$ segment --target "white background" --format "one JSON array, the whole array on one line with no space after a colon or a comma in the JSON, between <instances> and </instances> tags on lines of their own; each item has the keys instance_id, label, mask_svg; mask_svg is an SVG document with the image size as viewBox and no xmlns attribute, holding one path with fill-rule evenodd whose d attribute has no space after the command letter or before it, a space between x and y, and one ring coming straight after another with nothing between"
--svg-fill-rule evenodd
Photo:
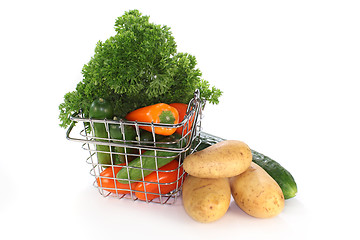
<instances>
[{"instance_id":1,"label":"white background","mask_svg":"<svg viewBox=\"0 0 360 240\"><path fill-rule=\"evenodd\" d=\"M8 239L62 239L66 237L82 239L115 239L134 237L152 239L214 239L235 237L245 239L307 239L334 237L345 239L358 239L358 219L352 219L359 215L359 176L360 116L359 112L360 42L360 5L358 1L306 1L226 1L93 1L36 1L3 1L0 6L1 42L0 62L1 90L1 132L2 137L0 164L0 233ZM298 196L287 201L284 211L277 217L265 220L253 218L245 214L233 203L224 217L213 223L201 224L188 217L179 201L173 206L163 206L102 197L92 185L92 178L85 160L87 153L81 149L81 144L70 142L65 139L65 130L58 126L58 105L62 102L64 94L75 89L76 84L82 79L81 68L93 55L96 42L114 35L114 20L129 9L138 9L153 22L170 26L178 46L178 52L189 52L196 57L204 78L224 92L219 105L206 105L203 123L203 130L225 138L242 140L252 148L278 161L292 173L298 184Z\"/></svg>"}]
</instances>

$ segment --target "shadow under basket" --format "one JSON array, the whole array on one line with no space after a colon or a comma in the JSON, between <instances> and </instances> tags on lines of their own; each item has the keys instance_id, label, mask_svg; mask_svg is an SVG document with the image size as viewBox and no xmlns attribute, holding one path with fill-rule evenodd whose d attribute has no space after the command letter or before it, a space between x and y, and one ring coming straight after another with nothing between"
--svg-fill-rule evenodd
<instances>
[{"instance_id":1,"label":"shadow under basket","mask_svg":"<svg viewBox=\"0 0 360 240\"><path fill-rule=\"evenodd\" d=\"M183 121L177 124L166 124L119 120L101 120L86 118L81 112L71 117L72 122L65 135L68 140L82 143L82 148L90 153L85 162L90 165L90 174L95 178L93 184L104 197L115 197L121 199L140 200L148 203L173 204L181 194L181 190L186 174L182 167L184 158L196 150L197 145L194 140L198 137L201 127L202 112L206 101L200 98L200 93L197 89L188 105L187 111ZM176 133L170 136L163 136L155 134L155 130L160 127L181 129ZM107 136L101 138L94 135L94 126L103 128ZM151 131L144 130L143 127L150 127ZM77 134L77 136L69 136Z\"/></svg>"}]
</instances>

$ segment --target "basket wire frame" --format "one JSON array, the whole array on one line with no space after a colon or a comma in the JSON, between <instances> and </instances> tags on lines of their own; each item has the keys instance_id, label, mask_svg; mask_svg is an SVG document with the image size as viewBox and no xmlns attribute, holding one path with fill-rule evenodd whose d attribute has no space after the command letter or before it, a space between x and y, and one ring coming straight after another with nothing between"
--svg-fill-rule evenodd
<instances>
[{"instance_id":1,"label":"basket wire frame","mask_svg":"<svg viewBox=\"0 0 360 240\"><path fill-rule=\"evenodd\" d=\"M205 106L205 100L200 98L200 93L197 89L189 103L186 115L183 121L177 124L148 123L142 122L121 120L101 120L86 118L81 112L71 117L72 122L67 131L66 136L68 140L82 143L82 149L88 151L89 155L86 159L86 163L91 166L90 173L94 178L93 186L97 188L100 194L105 197L115 197L121 199L130 199L134 201L139 200L135 193L142 193L145 197L144 201L148 203L169 204L174 204L181 193L181 188L187 173L182 168L184 158L195 151L197 147L194 140L200 132L201 126L202 111ZM182 133L179 139L173 139L166 142L156 140L155 129L156 127L177 128L182 128ZM120 183L116 177L114 159L117 155L122 157L124 161L122 168L126 168L128 176L127 180L127 185L125 189L120 187L125 185ZM166 158L176 158L178 161L178 165L175 169L167 170L162 170L158 165L159 161ZM101 138L93 136L94 123L99 123L104 124L107 134L107 138ZM119 125L123 139L112 139L110 136L109 125ZM171 182L160 182L159 174L167 172L176 172L176 179ZM136 132L136 140L126 140L125 131L124 129L126 125L134 127ZM152 139L148 140L142 140L140 135L145 132L140 128L144 126L150 126ZM155 169L143 167L143 158L151 157L155 159ZM109 154L111 160L110 164L101 164L96 156L99 154ZM129 173L130 169L136 169L141 171L141 180L132 180ZM77 137L70 137L77 122L83 122ZM146 181L144 179L149 171L156 173L156 181L152 182ZM129 163L136 158L140 158L140 167L129 166ZM174 189L169 192L163 192L161 187L166 185L175 185ZM111 168L112 176L108 177L99 175L107 168ZM113 182L114 188L106 188L101 184L107 180ZM153 191L147 191L146 186L148 184L157 185L157 192ZM161 151L174 153L171 157L166 157L157 155ZM143 191L135 190L134 186L139 183L143 183ZM115 147L122 148L125 152L117 152L113 150ZM97 149L99 145L106 146L106 151ZM149 155L149 152L154 154ZM152 196L150 200L149 196Z\"/></svg>"}]
</instances>

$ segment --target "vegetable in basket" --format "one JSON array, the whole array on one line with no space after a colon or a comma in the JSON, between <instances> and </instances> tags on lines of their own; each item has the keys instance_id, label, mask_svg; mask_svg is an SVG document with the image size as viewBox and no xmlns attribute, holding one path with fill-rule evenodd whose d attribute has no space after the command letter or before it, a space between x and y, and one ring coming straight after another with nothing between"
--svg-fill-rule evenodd
<instances>
[{"instance_id":1,"label":"vegetable in basket","mask_svg":"<svg viewBox=\"0 0 360 240\"><path fill-rule=\"evenodd\" d=\"M179 153L175 152L166 151L166 149L162 150L149 150L144 152L143 155L138 157L132 161L127 166L123 168L118 172L116 176L118 181L125 184L132 180L140 180L147 176L156 170L162 167L172 161L178 157ZM171 135L166 138L161 140L165 144L158 144L157 147L172 148L179 148L180 144L179 140L180 136L176 134ZM171 144L167 144L164 142L171 142ZM186 141L183 139L182 143Z\"/></svg>"},{"instance_id":2,"label":"vegetable in basket","mask_svg":"<svg viewBox=\"0 0 360 240\"><path fill-rule=\"evenodd\" d=\"M119 182L126 184L129 180L140 180L156 170L156 167L161 167L167 164L173 160L177 157L177 153L170 152L166 151L159 151L149 150L144 153L143 152L144 156L138 157L129 163L128 167L124 168L118 172L116 176ZM150 170L144 170L148 168ZM156 158L155 156L156 153Z\"/></svg>"},{"instance_id":3,"label":"vegetable in basket","mask_svg":"<svg viewBox=\"0 0 360 240\"><path fill-rule=\"evenodd\" d=\"M169 105L177 109L179 114L179 122L182 122L184 119L186 115L187 111L188 105L183 103L171 103ZM187 124L186 122L184 127L180 127L176 129L176 132L179 134L183 134L183 130L185 130L184 132L184 136L189 130L190 132L192 125L194 119L192 118L194 117L190 117L189 121Z\"/></svg>"},{"instance_id":4,"label":"vegetable in basket","mask_svg":"<svg viewBox=\"0 0 360 240\"><path fill-rule=\"evenodd\" d=\"M110 102L103 98L98 98L92 102L89 112L89 118L104 120L102 119L113 119L113 108ZM98 162L101 164L104 164L104 167L108 167L106 165L112 165L112 158L110 154L110 148L109 146L97 144L96 146ZM109 142L108 137L109 139L108 133L106 127L104 123L97 123L93 122L93 128L95 137L100 139L96 139L96 141Z\"/></svg>"},{"instance_id":5,"label":"vegetable in basket","mask_svg":"<svg viewBox=\"0 0 360 240\"><path fill-rule=\"evenodd\" d=\"M122 124L109 124L110 138L111 136L112 142L121 144L125 142L122 140L135 140L137 135L134 127L126 124L120 125ZM112 149L114 162L118 163L119 162L124 163L125 161L125 148L123 147L114 146ZM126 153L134 153L134 149L132 148L126 148ZM113 120L118 120L118 118L114 116ZM120 141L115 141L118 140Z\"/></svg>"},{"instance_id":6,"label":"vegetable in basket","mask_svg":"<svg viewBox=\"0 0 360 240\"><path fill-rule=\"evenodd\" d=\"M154 136L153 136L152 132L151 132L144 130L140 129L139 134L140 138L138 137L136 137L136 140L139 141L139 140L143 142L147 142L153 144L154 140ZM162 140L163 139L168 138L168 136L161 135L155 134L155 142L158 142Z\"/></svg>"},{"instance_id":7,"label":"vegetable in basket","mask_svg":"<svg viewBox=\"0 0 360 240\"><path fill-rule=\"evenodd\" d=\"M175 160L158 169L161 171L153 172L144 178L142 182L137 183L134 189L135 191L135 196L141 200L146 201L150 201L154 199L159 197L160 195L167 194L181 186L182 182L185 177L184 172L182 166L179 166L179 161Z\"/></svg>"},{"instance_id":8,"label":"vegetable in basket","mask_svg":"<svg viewBox=\"0 0 360 240\"><path fill-rule=\"evenodd\" d=\"M115 115L123 118L130 112L136 109L161 102L170 104L174 102L187 103L192 99L196 89L200 89L201 97L213 104L217 104L222 92L201 78L202 72L196 67L197 62L195 57L187 53L177 52L177 45L169 27L165 25L159 25L149 22L149 16L144 16L137 10L131 10L116 19L115 26L116 34L105 41L100 41L96 44L94 56L82 68L83 79L77 85L75 90L65 94L63 103L59 105L60 115L59 113L60 126L66 128L72 123L70 117L81 109L85 117L89 117L89 109L92 102L99 97L104 97L113 103Z\"/></svg>"},{"instance_id":9,"label":"vegetable in basket","mask_svg":"<svg viewBox=\"0 0 360 240\"><path fill-rule=\"evenodd\" d=\"M125 165L125 163L123 163L107 168L101 172L99 177L96 178L98 187L111 193L124 194L130 193L130 188L134 190L136 183L129 183L123 184L116 181L116 174L123 168L121 167Z\"/></svg>"},{"instance_id":10,"label":"vegetable in basket","mask_svg":"<svg viewBox=\"0 0 360 240\"><path fill-rule=\"evenodd\" d=\"M125 118L130 121L153 123L175 124L179 123L179 114L176 108L170 106L170 105L163 103L158 103L156 104L137 109L127 114ZM176 131L176 128L164 127L154 127L155 134L164 135L166 136L171 135ZM140 126L139 128L152 132L152 127L148 126Z\"/></svg>"}]
</instances>

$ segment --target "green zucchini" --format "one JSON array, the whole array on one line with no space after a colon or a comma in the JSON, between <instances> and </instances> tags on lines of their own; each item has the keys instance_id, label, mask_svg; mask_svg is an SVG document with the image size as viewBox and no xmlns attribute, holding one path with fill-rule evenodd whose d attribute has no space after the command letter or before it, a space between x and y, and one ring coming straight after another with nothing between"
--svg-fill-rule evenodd
<instances>
[{"instance_id":1,"label":"green zucchini","mask_svg":"<svg viewBox=\"0 0 360 240\"><path fill-rule=\"evenodd\" d=\"M93 119L97 119L101 120L106 119L113 119L113 108L110 102L103 98L99 98L94 100L91 105L89 111L89 117ZM112 164L112 159L109 146L105 145L99 145L96 145L97 157L99 164L104 164L103 167L107 167ZM98 141L105 142L109 141L104 139L108 138L108 133L104 123L93 123L94 135L99 138L105 138L103 139L95 139Z\"/></svg>"},{"instance_id":2,"label":"green zucchini","mask_svg":"<svg viewBox=\"0 0 360 240\"><path fill-rule=\"evenodd\" d=\"M117 173L116 177L119 182L125 184L129 183L129 180L140 180L148 175L157 169L169 163L177 157L178 157L179 153L166 151L159 151L149 150L144 153L142 157L138 157L129 163L128 167L124 167ZM181 136L177 134L173 134L161 140L163 142L174 142L178 140ZM180 148L180 143L167 144L158 144L157 147L172 148Z\"/></svg>"},{"instance_id":3,"label":"green zucchini","mask_svg":"<svg viewBox=\"0 0 360 240\"><path fill-rule=\"evenodd\" d=\"M153 133L146 130L140 129L139 133L140 137L140 139L137 135L136 140L140 140L142 142L154 142L154 140ZM167 137L167 136L156 134L155 135L155 141L157 142L162 140L163 139Z\"/></svg>"},{"instance_id":4,"label":"green zucchini","mask_svg":"<svg viewBox=\"0 0 360 240\"><path fill-rule=\"evenodd\" d=\"M136 131L134 127L129 125L125 125L121 126L120 124L109 124L110 137L111 137L113 143L125 143L122 141L124 136L125 136L125 140L135 140L136 136ZM114 164L124 163L125 161L125 148L123 147L119 147L115 146L111 148L113 153L113 158ZM136 152L135 151L135 149L131 148L126 148L126 152L127 154ZM114 116L113 120L118 120L118 118ZM120 140L120 141L116 141L116 140Z\"/></svg>"},{"instance_id":5,"label":"green zucchini","mask_svg":"<svg viewBox=\"0 0 360 240\"><path fill-rule=\"evenodd\" d=\"M297 190L297 185L291 173L278 163L274 160L254 150L251 150L252 154L252 161L254 162L264 169L279 185L282 190L285 200L296 196ZM193 148L196 148L196 152L202 150L217 143L226 140L224 139L207 133L201 132L198 138L193 142Z\"/></svg>"}]
</instances>

